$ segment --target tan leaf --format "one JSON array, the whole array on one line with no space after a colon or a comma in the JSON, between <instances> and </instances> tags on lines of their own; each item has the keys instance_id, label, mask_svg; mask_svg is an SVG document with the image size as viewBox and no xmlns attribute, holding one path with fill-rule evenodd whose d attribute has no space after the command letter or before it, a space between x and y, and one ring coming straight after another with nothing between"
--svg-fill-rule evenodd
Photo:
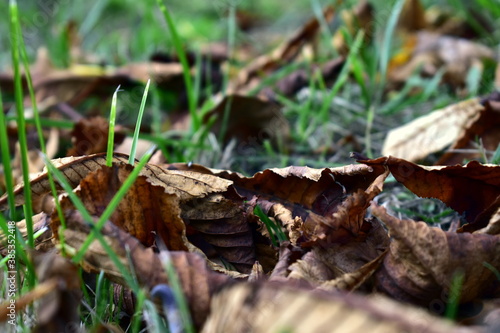
<instances>
[{"instance_id":1,"label":"tan leaf","mask_svg":"<svg viewBox=\"0 0 500 333\"><path fill-rule=\"evenodd\" d=\"M179 171L167 171L158 166L149 163L141 172L140 175L148 177L151 184L163 186L170 188L170 193L178 194L181 200L202 197L209 193L216 192L225 191L232 182L210 175L200 175L199 173ZM81 180L91 172L99 169L106 164L106 155L103 153L77 158L65 159L63 164L58 168L74 188L79 184ZM31 181L31 186L33 194L33 201L39 200L51 191L46 172L37 178ZM15 190L15 201L16 205L22 205L24 202L23 185L21 183ZM128 156L123 154L114 154L113 163L128 163ZM5 195L0 198L0 211L7 209L7 196ZM194 186L199 183L207 186Z\"/></svg>"},{"instance_id":2,"label":"tan leaf","mask_svg":"<svg viewBox=\"0 0 500 333\"><path fill-rule=\"evenodd\" d=\"M500 144L500 101L500 94L494 94L481 102L485 106L480 112L466 121L461 129L460 133L451 147L439 160L436 164L443 165L448 165L459 164L466 160L479 160L483 158L481 149L477 148L477 141L480 140L482 148L487 152L493 153Z\"/></svg>"},{"instance_id":3,"label":"tan leaf","mask_svg":"<svg viewBox=\"0 0 500 333\"><path fill-rule=\"evenodd\" d=\"M382 150L382 154L405 159L414 162L424 158L430 154L441 150L456 142L459 137L460 133L464 131L470 121L475 121L484 108L480 103L478 99L472 99L456 104L454 104L443 109L433 111L429 114L416 119L404 125L390 131L387 136Z\"/></svg>"},{"instance_id":4,"label":"tan leaf","mask_svg":"<svg viewBox=\"0 0 500 333\"><path fill-rule=\"evenodd\" d=\"M386 225L393 240L390 246L390 250L384 261L382 268L376 273L377 283L377 288L396 299L413 303L438 311L444 311L445 305L448 300L445 295L449 293L456 273L463 273L464 278L460 291L460 302L467 302L479 297L488 295L495 289L496 277L493 271L484 265L485 262L494 267L498 267L500 263L500 238L490 235L446 232L438 228L430 227L425 222L416 222L412 220L400 220L387 214L383 207L372 205L372 213ZM439 301L441 306L437 308Z\"/></svg>"},{"instance_id":5,"label":"tan leaf","mask_svg":"<svg viewBox=\"0 0 500 333\"><path fill-rule=\"evenodd\" d=\"M354 294L331 293L324 291L318 291L314 292L288 284L270 282L257 284L238 284L224 289L213 298L211 308L216 310L211 313L201 332L205 333L234 332L274 333L284 331L326 333L337 332L342 333L387 332L427 332L431 333L456 332L457 328L447 321L430 315L423 310L403 305L381 296L373 299ZM465 333L474 331L463 327Z\"/></svg>"},{"instance_id":6,"label":"tan leaf","mask_svg":"<svg viewBox=\"0 0 500 333\"><path fill-rule=\"evenodd\" d=\"M51 241L53 237L52 232L49 226L50 222L50 217L44 212L37 214L32 217L33 225L33 233L41 232L41 234L34 240L35 250L42 252L46 252L54 248L54 244ZM15 223L15 226L25 240L27 239L28 231L27 232L26 219L17 222L11 221L7 223ZM4 234L0 234L0 252L3 256L7 256L7 240Z\"/></svg>"}]
</instances>

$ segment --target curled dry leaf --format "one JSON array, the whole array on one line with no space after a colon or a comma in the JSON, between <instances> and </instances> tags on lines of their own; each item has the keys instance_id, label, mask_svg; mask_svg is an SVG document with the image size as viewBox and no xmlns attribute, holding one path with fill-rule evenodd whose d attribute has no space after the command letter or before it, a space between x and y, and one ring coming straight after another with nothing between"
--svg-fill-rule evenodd
<instances>
[{"instance_id":1,"label":"curled dry leaf","mask_svg":"<svg viewBox=\"0 0 500 333\"><path fill-rule=\"evenodd\" d=\"M187 241L185 234L185 226L180 216L180 201L178 196L168 192L168 188L150 185L146 176L139 176L115 210L110 221L137 239L146 246L154 245L156 235L161 238L170 250L175 251L181 250L188 251ZM101 216L111 200L133 169L132 165L121 163L117 163L110 167L104 166L100 169L93 172L80 181L79 188L76 192L90 214L94 216ZM61 203L62 211L75 209L69 199L65 198ZM53 215L54 222L52 226L56 237L58 237L58 228L56 216L56 211Z\"/></svg>"},{"instance_id":2,"label":"curled dry leaf","mask_svg":"<svg viewBox=\"0 0 500 333\"><path fill-rule=\"evenodd\" d=\"M249 272L255 261L252 233L245 217L242 198L229 187L231 182L214 176L187 171L164 170L157 166L148 164L142 171L111 217L111 221L147 246L154 245L156 235L162 239L170 250L180 250L187 251L191 246L186 238L186 224L188 228L189 239L207 255L211 260L222 264L221 260L225 260L235 266L239 271ZM132 166L117 159L111 168L103 166L80 181L79 188L76 192L92 215L100 216L132 170ZM72 209L72 205L66 200L62 209Z\"/></svg>"},{"instance_id":3,"label":"curled dry leaf","mask_svg":"<svg viewBox=\"0 0 500 333\"><path fill-rule=\"evenodd\" d=\"M391 157L382 157L372 160L364 160L360 162L370 165L386 165L397 180L418 196L437 198L460 213L465 213L465 217L469 223L462 227L461 231L473 231L486 226L493 211L498 205L498 197L500 193L500 166L494 165L483 165L473 160L464 166L438 166L430 167L418 165L402 159ZM483 213L489 211L489 215Z\"/></svg>"},{"instance_id":4,"label":"curled dry leaf","mask_svg":"<svg viewBox=\"0 0 500 333\"><path fill-rule=\"evenodd\" d=\"M230 172L211 170L198 166L188 166L184 164L172 164L168 168L183 170L194 168L200 172L213 174L232 181L234 187L238 194L246 198L249 204L254 205L258 204L268 216L272 217L287 229L289 238L294 245L310 246L314 243L320 242L326 244L331 244L338 241L347 242L360 235L361 240L372 227L364 221L365 212L370 202L382 189L383 183L389 172L382 164L367 168L361 165L350 165L338 168L314 169L307 167L289 167L281 169L268 169L258 173L251 177L244 177L239 174Z\"/></svg>"},{"instance_id":5,"label":"curled dry leaf","mask_svg":"<svg viewBox=\"0 0 500 333\"><path fill-rule=\"evenodd\" d=\"M208 268L203 258L196 253L176 252L170 252L171 261L178 275L183 292L188 301L193 319L197 327L201 326L209 312L210 299L214 292L223 285L231 281L228 276L214 272ZM151 247L145 247L139 240L112 223L108 222L101 231L106 242L116 254L123 265L134 272L139 284L150 289L159 284L168 284L168 279L160 257ZM100 243L94 239L83 258L82 266L87 272L98 273L102 270L113 281L121 284L125 284L122 271L117 268ZM85 222L78 211L66 209L65 214L67 227L64 231L65 241L68 246L79 249L91 231L89 224Z\"/></svg>"},{"instance_id":6,"label":"curled dry leaf","mask_svg":"<svg viewBox=\"0 0 500 333\"><path fill-rule=\"evenodd\" d=\"M314 286L324 285L325 287L336 288L346 288L350 290L357 288L370 277L377 268L389 244L389 239L386 232L380 223L377 220L371 219L364 222L371 226L365 237L354 238L349 243L339 243L329 244L329 248L315 247L300 260L289 267L291 271L289 278L305 280Z\"/></svg>"},{"instance_id":7,"label":"curled dry leaf","mask_svg":"<svg viewBox=\"0 0 500 333\"><path fill-rule=\"evenodd\" d=\"M333 293L324 291L312 291L302 288L297 288L290 284L268 282L257 284L236 284L221 291L213 298L211 307L216 310L211 313L201 332L205 333L232 332L251 332L256 333L289 331L294 332L315 332L319 333L344 332L356 333L373 332L427 332L432 333L457 332L457 328L447 321L430 315L423 310L403 305L381 296L371 299L354 294ZM473 329L460 328L460 332L477 332Z\"/></svg>"},{"instance_id":8,"label":"curled dry leaf","mask_svg":"<svg viewBox=\"0 0 500 333\"><path fill-rule=\"evenodd\" d=\"M424 158L430 154L441 150L453 144L470 125L472 123L477 120L484 108L481 104L479 100L475 98L449 106L443 109L436 110L427 115L423 116L397 128L391 130L386 137L382 151L382 155L389 155L408 160L414 162Z\"/></svg>"},{"instance_id":9,"label":"curled dry leaf","mask_svg":"<svg viewBox=\"0 0 500 333\"><path fill-rule=\"evenodd\" d=\"M393 239L388 253L381 268L376 274L377 282L377 288L396 299L421 305L439 311L444 311L445 305L448 300L445 295L450 292L456 274L464 274L459 296L461 303L470 301L482 296L491 296L493 291L499 288L499 282L493 271L483 263L487 263L493 267L500 267L500 238L493 235L446 232L438 228L430 227L425 222L416 222L412 220L401 220L389 215L383 207L372 205L372 213L386 225Z\"/></svg>"}]
</instances>

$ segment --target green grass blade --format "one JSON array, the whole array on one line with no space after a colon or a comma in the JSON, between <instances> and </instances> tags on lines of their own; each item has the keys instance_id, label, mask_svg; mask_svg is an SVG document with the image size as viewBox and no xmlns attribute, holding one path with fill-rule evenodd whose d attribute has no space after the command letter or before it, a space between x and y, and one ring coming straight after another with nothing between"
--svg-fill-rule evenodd
<instances>
[{"instance_id":1,"label":"green grass blade","mask_svg":"<svg viewBox=\"0 0 500 333\"><path fill-rule=\"evenodd\" d=\"M449 292L449 296L445 313L445 317L451 320L455 320L457 313L465 275L464 272L458 269L454 274L451 282L451 286Z\"/></svg>"},{"instance_id":2,"label":"green grass blade","mask_svg":"<svg viewBox=\"0 0 500 333\"><path fill-rule=\"evenodd\" d=\"M0 146L3 169L7 194L8 196L8 202L10 213L10 217L13 221L17 220L16 215L14 195L14 180L12 175L12 171L10 154L8 140L7 129L7 125L5 117L3 110L3 104L1 90L0 93ZM8 231L5 228L4 232Z\"/></svg>"},{"instance_id":3,"label":"green grass blade","mask_svg":"<svg viewBox=\"0 0 500 333\"><path fill-rule=\"evenodd\" d=\"M43 131L38 110L33 84L33 82L30 71L29 62L24 42L21 38L20 40L20 49L24 67L25 71L25 74L34 115L34 120L37 131L38 138L41 150L44 155L47 155L46 149L45 140L43 136ZM66 226L64 215L60 206L56 186L52 174L48 173L48 178L51 190L52 195L55 201L55 204L59 219L64 230ZM63 232L59 233L60 237L60 242L62 246L62 250L64 253L64 243ZM20 25L16 28L21 31Z\"/></svg>"},{"instance_id":4,"label":"green grass blade","mask_svg":"<svg viewBox=\"0 0 500 333\"><path fill-rule=\"evenodd\" d=\"M112 98L112 102L109 120L109 127L107 151L106 160L106 166L110 167L112 164L114 145L114 132L117 109L116 107L117 105L117 94L120 88L120 84L115 91Z\"/></svg>"},{"instance_id":5,"label":"green grass blade","mask_svg":"<svg viewBox=\"0 0 500 333\"><path fill-rule=\"evenodd\" d=\"M191 130L194 132L198 131L201 126L201 120L199 116L196 111L197 105L196 97L194 93L193 84L191 76L189 63L188 63L186 54L183 48L182 43L172 18L169 11L164 4L162 0L157 0L158 5L161 11L162 12L171 34L173 44L180 62L181 62L188 101L190 116L191 116L192 126Z\"/></svg>"},{"instance_id":6,"label":"green grass blade","mask_svg":"<svg viewBox=\"0 0 500 333\"><path fill-rule=\"evenodd\" d=\"M150 80L148 80L143 95L139 112L137 119L133 138L132 145L129 157L129 164L133 165L135 160L137 144L139 137L140 130L146 102L150 84Z\"/></svg>"},{"instance_id":7,"label":"green grass blade","mask_svg":"<svg viewBox=\"0 0 500 333\"><path fill-rule=\"evenodd\" d=\"M12 45L11 49L14 74L15 106L16 105L17 118L22 170L24 186L24 191L26 211L26 222L28 241L28 246L34 247L33 224L32 215L33 217L31 189L29 174L28 151L27 142L25 116L24 118L23 93L20 69L20 58L19 54L21 33L18 29L19 25L19 17L17 4L15 0L11 0L9 8L10 18L10 32Z\"/></svg>"},{"instance_id":8,"label":"green grass blade","mask_svg":"<svg viewBox=\"0 0 500 333\"><path fill-rule=\"evenodd\" d=\"M382 44L382 48L380 52L379 65L380 63L380 74L383 81L385 82L386 75L390 57L390 52L392 44L392 39L398 20L400 14L403 6L406 0L398 0L392 9L386 28L384 32L384 39ZM382 84L382 88L384 88Z\"/></svg>"}]
</instances>

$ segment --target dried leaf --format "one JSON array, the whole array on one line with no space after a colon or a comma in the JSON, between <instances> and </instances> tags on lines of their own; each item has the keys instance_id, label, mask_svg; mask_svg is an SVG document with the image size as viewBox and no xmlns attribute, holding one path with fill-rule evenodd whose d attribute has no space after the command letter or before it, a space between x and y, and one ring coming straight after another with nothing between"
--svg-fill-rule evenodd
<instances>
[{"instance_id":1,"label":"dried leaf","mask_svg":"<svg viewBox=\"0 0 500 333\"><path fill-rule=\"evenodd\" d=\"M450 149L439 160L436 164L445 165L461 164L464 160L483 159L481 149L478 149L476 142L480 140L482 148L486 151L494 152L500 143L500 109L499 94L494 94L480 103L485 107L475 115L466 120L461 129L461 133L457 136L456 140Z\"/></svg>"},{"instance_id":2,"label":"dried leaf","mask_svg":"<svg viewBox=\"0 0 500 333\"><path fill-rule=\"evenodd\" d=\"M239 74L228 89L230 93L235 93L244 94L257 85L263 75L268 74L278 69L285 64L288 64L293 61L305 44L310 43L318 32L320 28L320 22L316 17L309 21L298 31L282 45L273 51L271 54L262 56L257 58L239 72ZM334 7L328 6L323 10L324 19L327 23L334 17Z\"/></svg>"},{"instance_id":3,"label":"dried leaf","mask_svg":"<svg viewBox=\"0 0 500 333\"><path fill-rule=\"evenodd\" d=\"M145 176L139 176L118 206L109 220L147 246L154 245L156 235L161 238L170 250L175 251L188 251L187 240L185 236L185 226L181 216L180 201L178 195L168 192L169 188L152 185ZM100 169L91 173L81 180L79 188L76 192L86 207L89 213L94 216L101 216L113 197L133 170L133 166L123 163L117 163L112 167L104 166ZM60 201L63 211L75 209L71 201L66 198ZM52 227L57 238L58 236L58 219L54 211Z\"/></svg>"},{"instance_id":4,"label":"dried leaf","mask_svg":"<svg viewBox=\"0 0 500 333\"><path fill-rule=\"evenodd\" d=\"M426 31L421 31L412 36L408 37L410 41L409 45L414 45L410 58L407 63L400 65L398 58L394 58L395 62L390 65L390 69L388 75L391 81L400 83L406 81L417 69L421 69L423 75L430 77L436 75L439 69L444 68L445 70L443 80L455 86L464 86L468 71L473 65L481 69L482 61L494 61L494 51L487 46L464 39L441 35Z\"/></svg>"},{"instance_id":5,"label":"dried leaf","mask_svg":"<svg viewBox=\"0 0 500 333\"><path fill-rule=\"evenodd\" d=\"M359 287L363 281L367 280L377 267L375 263L386 250L389 244L389 239L386 232L379 222L375 220L367 220L365 223L371 227L364 238L360 237L352 239L350 242L344 244L340 243L335 243L329 244L328 248L315 247L296 263L290 266L291 273L288 277L294 279L301 279L306 281L315 286L322 284L329 281L331 286L337 285L338 286L348 280L354 283L353 285L343 285L346 287ZM363 273L366 274L362 277L358 276ZM337 280L337 282L330 282Z\"/></svg>"},{"instance_id":6,"label":"dried leaf","mask_svg":"<svg viewBox=\"0 0 500 333\"><path fill-rule=\"evenodd\" d=\"M396 299L432 308L435 302L441 302L441 308L436 310L444 311L444 305L448 300L443 293L449 293L456 273L463 273L464 277L459 297L461 303L470 301L478 297L490 295L493 290L498 287L498 281L493 271L486 267L483 262L497 268L500 264L500 238L490 235L446 232L438 228L430 227L425 222L416 222L412 220L402 220L388 215L383 207L372 205L372 213L388 227L392 240L389 252L385 259L382 267L377 273L377 288Z\"/></svg>"},{"instance_id":7,"label":"dried leaf","mask_svg":"<svg viewBox=\"0 0 500 333\"><path fill-rule=\"evenodd\" d=\"M248 97L237 95L231 95L226 97L212 110L205 115L204 122L209 122L212 117L216 117L216 120L211 129L215 134L219 136L224 123L226 124L224 139L226 142L233 138L237 138L240 142L244 142L250 145L261 143L266 139L270 139L272 143L285 142L289 139L290 131L288 122L284 117L281 111L281 106L275 103L267 102L255 97Z\"/></svg>"},{"instance_id":8,"label":"dried leaf","mask_svg":"<svg viewBox=\"0 0 500 333\"><path fill-rule=\"evenodd\" d=\"M426 157L430 154L439 151L456 142L462 132L469 126L469 122L475 122L484 108L480 103L478 99L472 99L456 104L454 104L443 109L433 111L429 114L416 119L404 125L389 131L382 150L382 155L389 155L415 162Z\"/></svg>"},{"instance_id":9,"label":"dried leaf","mask_svg":"<svg viewBox=\"0 0 500 333\"><path fill-rule=\"evenodd\" d=\"M194 322L197 327L201 326L209 312L210 299L214 292L225 284L230 283L231 279L227 276L209 270L203 258L196 253L176 252L170 252L172 263L178 275L183 292L188 301ZM138 240L112 223L108 222L101 231L107 243L115 252L124 266L134 272L139 284L150 289L160 284L168 284L168 279L159 256L151 247L146 247ZM97 240L95 240L86 251L81 265L88 272L97 273L104 270L108 278L117 283L124 284L123 273L118 269ZM91 230L89 224L85 222L78 211L66 210L65 214L67 227L64 231L65 239L67 246L79 249Z\"/></svg>"},{"instance_id":10,"label":"dried leaf","mask_svg":"<svg viewBox=\"0 0 500 333\"><path fill-rule=\"evenodd\" d=\"M377 159L360 161L368 165L387 165L395 178L415 194L422 197L431 197L439 199L459 213L464 213L469 224L464 226L461 231L473 231L485 227L489 219L489 215L484 215L485 210L491 213L496 206L500 190L500 166L494 165L483 165L473 160L464 166L439 166L429 167L417 165L402 159L391 157L382 157Z\"/></svg>"},{"instance_id":11,"label":"dried leaf","mask_svg":"<svg viewBox=\"0 0 500 333\"><path fill-rule=\"evenodd\" d=\"M100 117L83 118L77 123L75 125L71 133L73 146L67 151L67 156L75 156L90 155L98 153L102 153L107 151L107 147L109 131L109 122L106 118ZM118 145L125 139L125 135L121 130L119 126L115 130L115 144Z\"/></svg>"},{"instance_id":12,"label":"dried leaf","mask_svg":"<svg viewBox=\"0 0 500 333\"><path fill-rule=\"evenodd\" d=\"M449 322L432 316L420 309L402 305L387 298L379 297L371 299L364 296L353 294L330 293L325 291L313 292L287 284L273 282L256 284L238 284L224 289L213 298L211 308L216 310L211 313L201 332L205 333L220 332L253 332L257 333L290 331L297 332L315 332L319 333L334 332L349 332L353 333L362 332L427 332L431 333L456 332L456 328ZM474 331L463 327L465 333Z\"/></svg>"},{"instance_id":13,"label":"dried leaf","mask_svg":"<svg viewBox=\"0 0 500 333\"><path fill-rule=\"evenodd\" d=\"M35 249L39 252L46 252L54 248L54 245L51 241L53 237L52 232L49 227L50 219L47 214L42 212L42 213L37 214L32 217L33 225L33 233L42 232L35 240ZM15 222L16 227L24 239L27 239L27 231L26 220ZM7 244L7 240L4 234L0 234L0 252L3 256L7 256L7 248L5 245ZM13 224L13 221L8 222Z\"/></svg>"}]
</instances>

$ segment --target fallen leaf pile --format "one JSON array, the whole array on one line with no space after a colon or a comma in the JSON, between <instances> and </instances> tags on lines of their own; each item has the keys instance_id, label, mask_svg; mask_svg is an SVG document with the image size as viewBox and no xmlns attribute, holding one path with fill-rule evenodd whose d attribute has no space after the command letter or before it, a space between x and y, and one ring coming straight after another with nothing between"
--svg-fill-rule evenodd
<instances>
[{"instance_id":1,"label":"fallen leaf pile","mask_svg":"<svg viewBox=\"0 0 500 333\"><path fill-rule=\"evenodd\" d=\"M480 232L498 225L499 167L472 162L464 166L442 167L423 167L404 160L389 157L372 160L360 160L361 164L323 170L298 167L266 170L248 178L229 172L206 169L201 166L181 164L159 165L147 164L134 184L101 231L105 241L119 257L122 265L134 273L141 285L149 290L170 282L158 256L157 241L165 244L169 251L196 326L204 332L236 331L250 327L257 333L276 329L316 327L318 332L326 331L336 317L361 302L360 294L374 291L398 301L420 306L438 314L444 312L456 273L464 276L458 302L465 304L499 296L500 284L494 269L500 266L500 240L495 232ZM77 158L59 167L94 219L98 218L134 167L128 164L127 156L115 155L112 167L106 167L103 154ZM445 231L422 222L400 219L389 214L386 209L369 202L382 191L384 179L390 174L419 196L438 198L466 216L469 223L456 232ZM63 227L56 211L42 212L50 228L52 248L56 248L63 238L67 252L77 252L93 229L75 208L67 195L63 195L60 201L66 223ZM420 331L420 325L412 323L410 308L402 308L400 321L392 322L376 299L353 311L353 319L366 323L352 330L361 331L365 325L380 325L380 329ZM98 240L93 240L79 265L86 271L94 274L102 271L114 282L125 286L124 274L109 257ZM269 229L253 211L257 205L276 223L289 240L273 246ZM48 195L47 174L32 180L34 200L40 200ZM433 328L452 329L450 324L429 316ZM235 316L229 323L221 317L220 307L229 309ZM45 238L37 239L38 251L49 251ZM21 186L16 191L16 204L25 203ZM295 308L302 313L300 324L290 319L297 316L290 308ZM331 312L331 318L318 321L325 311ZM7 208L7 197L1 197L1 209Z\"/></svg>"},{"instance_id":2,"label":"fallen leaf pile","mask_svg":"<svg viewBox=\"0 0 500 333\"><path fill-rule=\"evenodd\" d=\"M387 132L379 158L371 159L353 153L356 160L339 167L313 168L305 166L266 169L248 177L234 171L214 169L195 163L173 163L168 148L191 123L181 63L169 54L155 54L149 62L112 66L73 63L68 69L55 69L42 48L31 70L36 100L41 114L54 121L69 122L72 127L47 130L47 154L86 209L82 212L60 183L56 183L58 210L50 186L50 177L37 150L36 129L28 125L31 202L26 202L17 132L23 130L11 121L8 126L14 181L14 203L6 195L0 196L0 211L30 203L33 209L33 231L38 235L26 261L32 262L39 284L16 297L18 313L31 311L36 318L30 327L37 332L64 331L80 321L79 306L83 305L82 286L91 291L102 274L111 282L114 295L108 310L121 319L120 323L97 323L93 330L122 332L129 327L140 304L132 288L137 285L172 325L176 320L170 315L182 306L168 301L178 282L196 330L202 332L492 332L500 328L500 166L479 162L492 157L500 142L500 94L496 91L484 97L471 97L437 109ZM213 49L198 56L187 54L191 75L200 70L200 126L207 126L193 138L218 138L221 150L233 147L242 158L252 155L255 147L279 148L285 153L298 153L293 143L295 132L284 113L283 96L295 99L298 92L307 88L313 76L329 90L345 70L348 79L365 80L364 74L352 60L353 44L346 36L363 30L363 44L374 43L375 7L363 0L354 9L338 11L340 0L304 24L269 53L256 55L240 69ZM405 1L395 33L402 42L387 65L387 86L380 90L385 99L412 78L438 77L436 85L447 86L467 96L467 74L473 70L482 74L496 61L493 49L467 39L471 27L456 17L425 10L418 0ZM110 126L103 116L116 85L130 92L132 106L142 95L143 84L151 78L161 106L169 115L143 126L138 156L155 140L167 142L143 168L108 220L99 220L140 162L128 163L134 118L116 122L112 166L105 166ZM449 227L406 218L381 199L391 179L421 198L436 198L460 216ZM344 28L326 37L338 56L322 61L317 48L322 29L342 22ZM343 129L343 138L318 149L329 153L359 146L355 130ZM244 31L259 25L259 18L242 11L237 13L237 23ZM12 92L12 73L0 73L0 90ZM8 318L8 301L0 301L0 330ZM21 237L28 238L28 221L13 221ZM6 236L0 233L0 254L8 256ZM293 71L267 82L289 64L297 65ZM169 135L154 137L154 125ZM0 183L1 194L7 189L2 175ZM227 70L229 79L223 86L223 70Z\"/></svg>"}]
</instances>

